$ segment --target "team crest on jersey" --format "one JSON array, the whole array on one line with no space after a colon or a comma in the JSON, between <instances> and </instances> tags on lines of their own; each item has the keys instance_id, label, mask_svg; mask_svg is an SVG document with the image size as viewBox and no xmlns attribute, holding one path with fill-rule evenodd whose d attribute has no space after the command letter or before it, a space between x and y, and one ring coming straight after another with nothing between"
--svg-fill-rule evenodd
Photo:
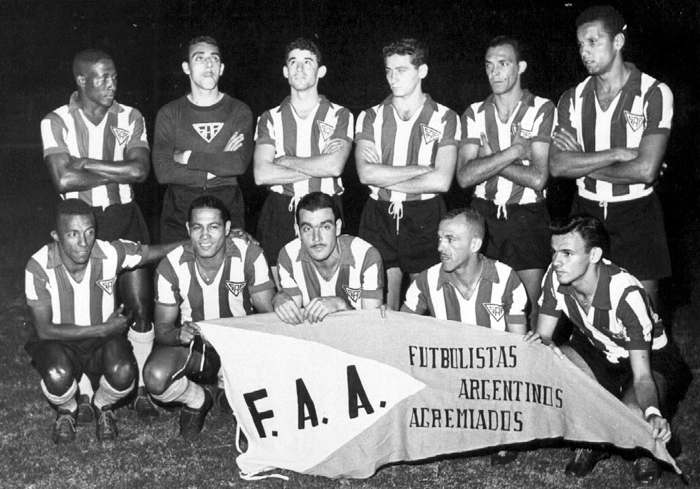
<instances>
[{"instance_id":1,"label":"team crest on jersey","mask_svg":"<svg viewBox=\"0 0 700 489\"><path fill-rule=\"evenodd\" d=\"M499 304L484 303L482 304L487 311L496 321L500 321L504 316L504 310L503 306Z\"/></svg>"},{"instance_id":2,"label":"team crest on jersey","mask_svg":"<svg viewBox=\"0 0 700 489\"><path fill-rule=\"evenodd\" d=\"M113 126L111 126L111 130L115 137L119 145L121 145L125 144L128 139L130 135L130 132L124 129Z\"/></svg>"},{"instance_id":3,"label":"team crest on jersey","mask_svg":"<svg viewBox=\"0 0 700 489\"><path fill-rule=\"evenodd\" d=\"M423 138L425 144L429 144L439 139L442 135L442 133L436 129L430 127L424 124L420 124L421 129Z\"/></svg>"},{"instance_id":4,"label":"team crest on jersey","mask_svg":"<svg viewBox=\"0 0 700 489\"><path fill-rule=\"evenodd\" d=\"M238 282L226 281L225 284L228 289L234 296L238 297L241 291L242 291L246 284L245 282Z\"/></svg>"},{"instance_id":5,"label":"team crest on jersey","mask_svg":"<svg viewBox=\"0 0 700 489\"><path fill-rule=\"evenodd\" d=\"M335 127L331 125L320 120L317 120L317 124L319 128L320 133L324 140L324 141L329 139L333 134L335 130Z\"/></svg>"},{"instance_id":6,"label":"team crest on jersey","mask_svg":"<svg viewBox=\"0 0 700 489\"><path fill-rule=\"evenodd\" d=\"M114 290L114 286L116 282L116 277L112 277L114 278L101 280L96 281L97 285L106 293L109 295L113 295Z\"/></svg>"},{"instance_id":7,"label":"team crest on jersey","mask_svg":"<svg viewBox=\"0 0 700 489\"><path fill-rule=\"evenodd\" d=\"M220 131L224 125L224 123L217 122L215 123L206 123L192 124L193 127L202 138L209 143L213 140Z\"/></svg>"},{"instance_id":8,"label":"team crest on jersey","mask_svg":"<svg viewBox=\"0 0 700 489\"><path fill-rule=\"evenodd\" d=\"M362 293L362 288L358 288L356 289L343 285L343 289L352 302L356 302L360 299L361 291Z\"/></svg>"},{"instance_id":9,"label":"team crest on jersey","mask_svg":"<svg viewBox=\"0 0 700 489\"><path fill-rule=\"evenodd\" d=\"M645 120L644 115L636 115L629 112L625 110L624 113L626 120L631 129L635 132L644 126Z\"/></svg>"}]
</instances>

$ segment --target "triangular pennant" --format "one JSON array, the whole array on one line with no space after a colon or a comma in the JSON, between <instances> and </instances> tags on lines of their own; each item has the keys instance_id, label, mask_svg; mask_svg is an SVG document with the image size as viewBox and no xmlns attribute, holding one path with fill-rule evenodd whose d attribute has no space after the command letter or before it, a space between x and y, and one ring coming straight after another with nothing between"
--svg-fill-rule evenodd
<instances>
[{"instance_id":1,"label":"triangular pennant","mask_svg":"<svg viewBox=\"0 0 700 489\"><path fill-rule=\"evenodd\" d=\"M483 306L487 311L496 321L500 321L504 315L504 310L501 304L496 304L484 303Z\"/></svg>"},{"instance_id":2,"label":"triangular pennant","mask_svg":"<svg viewBox=\"0 0 700 489\"><path fill-rule=\"evenodd\" d=\"M362 290L362 288L358 288L356 289L343 285L343 289L346 293L348 297L352 302L356 302L359 300Z\"/></svg>"},{"instance_id":3,"label":"triangular pennant","mask_svg":"<svg viewBox=\"0 0 700 489\"><path fill-rule=\"evenodd\" d=\"M238 296L243 288L245 287L246 283L244 282L238 282L226 281L225 284L228 289L234 296L238 297Z\"/></svg>"},{"instance_id":4,"label":"triangular pennant","mask_svg":"<svg viewBox=\"0 0 700 489\"><path fill-rule=\"evenodd\" d=\"M335 127L320 120L317 120L317 124L319 128L321 135L322 136L324 140L328 140L333 134L335 130Z\"/></svg>"},{"instance_id":5,"label":"triangular pennant","mask_svg":"<svg viewBox=\"0 0 700 489\"><path fill-rule=\"evenodd\" d=\"M119 145L123 145L128 139L130 135L130 132L124 129L113 126L111 126L112 133L113 133Z\"/></svg>"},{"instance_id":6,"label":"triangular pennant","mask_svg":"<svg viewBox=\"0 0 700 489\"><path fill-rule=\"evenodd\" d=\"M96 281L97 285L106 293L110 295L113 295L114 289L114 285L116 281L116 277L114 277L110 279L100 280Z\"/></svg>"},{"instance_id":7,"label":"triangular pennant","mask_svg":"<svg viewBox=\"0 0 700 489\"><path fill-rule=\"evenodd\" d=\"M206 123L192 124L193 127L202 138L209 143L213 140L220 131L224 125L224 123L218 122L212 123Z\"/></svg>"},{"instance_id":8,"label":"triangular pennant","mask_svg":"<svg viewBox=\"0 0 700 489\"><path fill-rule=\"evenodd\" d=\"M645 119L643 115L636 115L629 112L625 110L624 114L628 124L631 128L635 132L644 126Z\"/></svg>"},{"instance_id":9,"label":"triangular pennant","mask_svg":"<svg viewBox=\"0 0 700 489\"><path fill-rule=\"evenodd\" d=\"M425 144L429 144L437 140L441 137L442 133L436 129L430 127L424 124L420 125L423 137Z\"/></svg>"}]
</instances>

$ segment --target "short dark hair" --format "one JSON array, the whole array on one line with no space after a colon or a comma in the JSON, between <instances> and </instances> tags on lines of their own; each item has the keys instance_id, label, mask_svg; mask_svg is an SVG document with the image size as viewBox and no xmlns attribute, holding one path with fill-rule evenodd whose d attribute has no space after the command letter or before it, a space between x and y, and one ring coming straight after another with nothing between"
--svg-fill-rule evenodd
<instances>
[{"instance_id":1,"label":"short dark hair","mask_svg":"<svg viewBox=\"0 0 700 489\"><path fill-rule=\"evenodd\" d=\"M488 44L487 49L505 45L511 45L513 49L515 56L515 61L518 62L524 60L523 53L523 47L519 41L513 37L504 35L499 35L491 40Z\"/></svg>"},{"instance_id":2,"label":"short dark hair","mask_svg":"<svg viewBox=\"0 0 700 489\"><path fill-rule=\"evenodd\" d=\"M223 222L225 223L231 220L229 211L223 201L217 197L210 195L202 195L194 200L190 205L188 212L188 222L191 223L194 210L199 209L214 209L220 211Z\"/></svg>"},{"instance_id":3,"label":"short dark hair","mask_svg":"<svg viewBox=\"0 0 700 489\"><path fill-rule=\"evenodd\" d=\"M284 63L286 65L289 55L293 50L297 49L302 50L306 50L310 52L316 56L318 65L322 67L322 54L317 44L312 41L308 39L303 37L299 37L288 44L286 47Z\"/></svg>"},{"instance_id":4,"label":"short dark hair","mask_svg":"<svg viewBox=\"0 0 700 489\"><path fill-rule=\"evenodd\" d=\"M428 49L423 43L413 38L405 38L391 43L383 48L383 60L394 55L404 56L405 55L411 56L411 63L417 67L427 63L428 59Z\"/></svg>"},{"instance_id":5,"label":"short dark hair","mask_svg":"<svg viewBox=\"0 0 700 489\"><path fill-rule=\"evenodd\" d=\"M106 60L113 61L110 55L103 51L95 49L87 49L78 53L75 57L73 63L73 74L74 78L85 73L86 68L94 65L101 61Z\"/></svg>"},{"instance_id":6,"label":"short dark hair","mask_svg":"<svg viewBox=\"0 0 700 489\"><path fill-rule=\"evenodd\" d=\"M578 214L561 220L552 222L550 226L553 235L563 235L575 232L581 236L586 246L586 252L590 251L594 247L601 248L604 256L607 256L610 248L610 238L608 232L601 221L591 215L585 214Z\"/></svg>"},{"instance_id":7,"label":"short dark hair","mask_svg":"<svg viewBox=\"0 0 700 489\"><path fill-rule=\"evenodd\" d=\"M456 218L460 216L464 216L468 224L473 227L478 236L482 239L484 238L486 228L483 216L476 210L472 208L457 208L447 212L441 220L441 222L450 219Z\"/></svg>"},{"instance_id":8,"label":"short dark hair","mask_svg":"<svg viewBox=\"0 0 700 489\"><path fill-rule=\"evenodd\" d=\"M55 211L55 218L54 222L57 230L61 218L72 216L90 216L95 223L95 217L92 208L84 201L72 198L63 200L59 203Z\"/></svg>"},{"instance_id":9,"label":"short dark hair","mask_svg":"<svg viewBox=\"0 0 700 489\"><path fill-rule=\"evenodd\" d=\"M603 29L607 32L611 39L616 35L621 33L627 37L627 26L625 20L620 12L610 5L605 5L601 6L594 6L587 9L580 13L576 19L575 24L577 29L584 24L598 21L601 22Z\"/></svg>"},{"instance_id":10,"label":"short dark hair","mask_svg":"<svg viewBox=\"0 0 700 489\"><path fill-rule=\"evenodd\" d=\"M222 50L216 39L211 36L205 35L201 35L191 39L186 45L183 50L183 59L185 62L189 62L190 52L190 48L194 45L198 43L206 43L215 46L219 51L219 55L220 59L223 59Z\"/></svg>"},{"instance_id":11,"label":"short dark hair","mask_svg":"<svg viewBox=\"0 0 700 489\"><path fill-rule=\"evenodd\" d=\"M296 219L298 224L300 221L300 214L301 210L305 210L309 212L313 212L319 210L329 208L332 210L335 220L342 219L339 209L332 197L325 193L318 191L307 194L301 198L296 207Z\"/></svg>"}]
</instances>

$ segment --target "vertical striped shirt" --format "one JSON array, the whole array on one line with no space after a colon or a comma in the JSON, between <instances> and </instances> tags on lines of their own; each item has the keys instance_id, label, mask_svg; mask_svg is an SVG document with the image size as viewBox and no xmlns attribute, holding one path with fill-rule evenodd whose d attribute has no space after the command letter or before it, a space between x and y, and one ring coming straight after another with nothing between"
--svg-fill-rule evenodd
<instances>
[{"instance_id":1,"label":"vertical striped shirt","mask_svg":"<svg viewBox=\"0 0 700 489\"><path fill-rule=\"evenodd\" d=\"M298 238L286 245L280 252L278 263L281 289L291 296L301 296L304 307L313 299L319 297L337 296L343 298L355 309L361 309L361 299L383 299L384 277L383 263L379 252L367 242L359 238L347 235L340 235L337 242L340 249L340 264L335 275L330 281L326 281L315 268L309 255Z\"/></svg>"},{"instance_id":2,"label":"vertical striped shirt","mask_svg":"<svg viewBox=\"0 0 700 489\"><path fill-rule=\"evenodd\" d=\"M279 106L265 112L259 117L255 135L256 145L269 144L275 147L275 158L286 155L300 157L319 156L330 139L342 139L351 143L354 119L352 113L346 108L329 102L324 96L320 96L320 102L315 112L304 119L298 117L291 103L291 97L287 96ZM320 191L330 195L339 195L343 193L342 181L340 177L313 177L306 180L288 184L270 186L271 191L298 199L311 192Z\"/></svg>"},{"instance_id":3,"label":"vertical striped shirt","mask_svg":"<svg viewBox=\"0 0 700 489\"><path fill-rule=\"evenodd\" d=\"M661 349L668 343L662 322L652 308L647 293L639 281L625 270L604 259L600 264L600 272L597 287L588 315L576 299L573 286L560 284L551 265L545 276L542 294L540 298L540 314L559 318L563 311L570 319L588 338L595 347L602 351L611 362L618 363L620 358L629 358L629 350Z\"/></svg>"},{"instance_id":4,"label":"vertical striped shirt","mask_svg":"<svg viewBox=\"0 0 700 489\"><path fill-rule=\"evenodd\" d=\"M149 149L144 119L138 110L114 102L99 125L95 125L89 121L77 103L77 92L73 92L68 105L63 106L45 116L41 123L41 132L45 157L52 154L66 153L77 158L88 158L105 161L123 161L125 153L130 149L140 147ZM62 195L64 199L77 198L95 207L106 207L113 204L125 204L133 201L133 191L130 184L107 183L87 190L68 192Z\"/></svg>"},{"instance_id":5,"label":"vertical striped shirt","mask_svg":"<svg viewBox=\"0 0 700 489\"><path fill-rule=\"evenodd\" d=\"M462 116L461 123L462 135L460 145L470 144L480 146L482 133L486 135L489 144L494 153L511 147L517 124L520 124L520 137L550 144L555 112L555 106L551 101L534 95L527 90L523 90L523 94L515 111L505 124L500 121L492 93L485 101L472 104ZM477 185L475 189L475 196L498 204L526 204L544 201L543 192L517 184L499 175L496 175ZM531 160L521 160L516 163L530 167Z\"/></svg>"},{"instance_id":6,"label":"vertical striped shirt","mask_svg":"<svg viewBox=\"0 0 700 489\"><path fill-rule=\"evenodd\" d=\"M526 324L527 295L524 287L515 271L503 263L481 256L484 266L478 287L470 299L465 299L458 290L453 274L445 271L442 264L437 264L419 274L409 287L404 305L414 313L423 314L428 311L431 316L439 319L461 322L506 332L508 324Z\"/></svg>"},{"instance_id":7,"label":"vertical striped shirt","mask_svg":"<svg viewBox=\"0 0 700 489\"><path fill-rule=\"evenodd\" d=\"M181 322L244 316L254 313L251 295L269 289L274 289L274 282L270 279L269 267L260 247L253 243L248 243L238 238L227 238L225 242L225 258L212 284L206 284L198 272L192 245L188 243L177 248L168 254L159 264L156 271L156 302L165 305L180 305Z\"/></svg>"},{"instance_id":8,"label":"vertical striped shirt","mask_svg":"<svg viewBox=\"0 0 700 489\"><path fill-rule=\"evenodd\" d=\"M364 140L374 143L381 160L381 164L393 166L403 166L418 165L434 167L438 149L443 146L457 145L460 132L460 121L455 112L436 102L426 93L426 100L421 110L417 111L410 120L405 121L400 118L391 102L392 96L387 97L383 102L362 112L357 121L355 137L355 141ZM408 194L369 185L371 192L370 197L376 200L398 202L413 200L425 200L435 197L434 193L422 194Z\"/></svg>"},{"instance_id":9,"label":"vertical striped shirt","mask_svg":"<svg viewBox=\"0 0 700 489\"><path fill-rule=\"evenodd\" d=\"M115 310L115 296L117 275L123 268L131 268L141 263L147 246L124 240L109 242L96 240L83 279L78 284L67 271L61 259L58 243L52 243L43 247L29 260L25 272L25 294L29 307L52 307L52 324L71 324L87 327L104 323Z\"/></svg>"},{"instance_id":10,"label":"vertical striped shirt","mask_svg":"<svg viewBox=\"0 0 700 489\"><path fill-rule=\"evenodd\" d=\"M673 113L673 94L667 85L640 71L631 63L625 63L631 71L629 79L607 111L601 111L596 94L594 78L590 76L577 86L564 93L559 101L557 126L563 127L574 134L585 152L595 152L619 147L638 148L643 137L652 134L670 135ZM630 200L649 195L653 190L653 184L614 184L585 176L577 179L579 195L590 200L609 202Z\"/></svg>"}]
</instances>

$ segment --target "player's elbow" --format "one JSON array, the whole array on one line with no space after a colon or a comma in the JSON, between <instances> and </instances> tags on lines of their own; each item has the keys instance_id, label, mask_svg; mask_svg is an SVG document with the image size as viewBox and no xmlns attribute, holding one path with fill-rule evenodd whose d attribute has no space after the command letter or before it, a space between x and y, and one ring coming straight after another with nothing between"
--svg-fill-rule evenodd
<instances>
[{"instance_id":1,"label":"player's elbow","mask_svg":"<svg viewBox=\"0 0 700 489\"><path fill-rule=\"evenodd\" d=\"M658 175L658 171L650 166L641 171L640 176L641 183L643 183L646 185L652 185L656 182Z\"/></svg>"},{"instance_id":2,"label":"player's elbow","mask_svg":"<svg viewBox=\"0 0 700 489\"><path fill-rule=\"evenodd\" d=\"M538 175L533 182L532 189L539 192L544 190L546 188L548 181L548 175Z\"/></svg>"},{"instance_id":3,"label":"player's elbow","mask_svg":"<svg viewBox=\"0 0 700 489\"><path fill-rule=\"evenodd\" d=\"M554 177L560 177L564 176L563 171L563 166L559 158L555 155L550 157L548 163L549 169L549 173Z\"/></svg>"}]
</instances>

